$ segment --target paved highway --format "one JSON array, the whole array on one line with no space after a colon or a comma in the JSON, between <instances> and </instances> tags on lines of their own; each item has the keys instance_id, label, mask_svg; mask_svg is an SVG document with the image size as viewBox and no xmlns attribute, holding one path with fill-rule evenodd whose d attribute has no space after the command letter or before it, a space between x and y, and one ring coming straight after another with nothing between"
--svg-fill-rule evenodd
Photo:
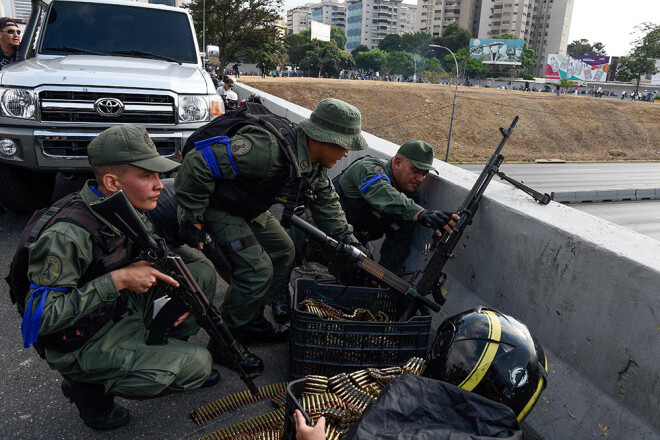
<instances>
[{"instance_id":1,"label":"paved highway","mask_svg":"<svg viewBox=\"0 0 660 440\"><path fill-rule=\"evenodd\" d=\"M660 163L581 163L561 164L503 164L501 170L512 177L543 193L590 190L660 188ZM653 201L632 201L608 203L588 203L569 206L611 222L631 229L660 241L660 200ZM483 169L483 165L458 165L462 168L478 173ZM501 180L496 176L494 180Z\"/></svg>"}]
</instances>

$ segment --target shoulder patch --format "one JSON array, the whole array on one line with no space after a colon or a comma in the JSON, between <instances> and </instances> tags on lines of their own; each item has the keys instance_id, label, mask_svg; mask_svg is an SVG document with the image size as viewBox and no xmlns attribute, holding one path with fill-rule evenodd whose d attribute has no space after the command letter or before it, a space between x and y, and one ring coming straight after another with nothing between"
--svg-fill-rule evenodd
<instances>
[{"instance_id":1,"label":"shoulder patch","mask_svg":"<svg viewBox=\"0 0 660 440\"><path fill-rule=\"evenodd\" d=\"M61 273L62 269L62 264L59 258L52 255L46 257L40 278L38 283L42 286L52 285L59 277Z\"/></svg>"},{"instance_id":2,"label":"shoulder patch","mask_svg":"<svg viewBox=\"0 0 660 440\"><path fill-rule=\"evenodd\" d=\"M385 171L383 167L379 165L374 165L372 169L372 172L375 174L385 174Z\"/></svg>"},{"instance_id":3,"label":"shoulder patch","mask_svg":"<svg viewBox=\"0 0 660 440\"><path fill-rule=\"evenodd\" d=\"M241 156L246 154L252 149L252 144L250 140L243 138L239 139L233 140L230 143L231 152L233 156Z\"/></svg>"}]
</instances>

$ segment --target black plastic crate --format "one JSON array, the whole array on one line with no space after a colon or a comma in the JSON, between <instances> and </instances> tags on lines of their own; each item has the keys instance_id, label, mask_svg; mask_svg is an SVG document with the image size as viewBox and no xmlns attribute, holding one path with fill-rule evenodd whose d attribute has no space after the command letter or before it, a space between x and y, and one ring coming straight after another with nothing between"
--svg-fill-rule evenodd
<instances>
[{"instance_id":1,"label":"black plastic crate","mask_svg":"<svg viewBox=\"0 0 660 440\"><path fill-rule=\"evenodd\" d=\"M303 409L298 400L303 394L306 382L304 378L288 383L285 401L285 407L284 430L281 440L295 440L296 436L296 428L294 414L295 409L300 410L303 415L308 419L308 424L311 420Z\"/></svg>"},{"instance_id":2,"label":"black plastic crate","mask_svg":"<svg viewBox=\"0 0 660 440\"><path fill-rule=\"evenodd\" d=\"M310 279L298 279L295 284L294 307L292 312L289 348L291 377L298 378L308 375L320 375L330 377L343 372L347 373L366 368L379 368L404 364L411 357L425 358L429 339L431 317L428 309L421 307L419 313L406 322L341 321L324 319L315 314L298 310L298 304L308 298L319 300L333 306L342 307L351 311L358 307L368 309L374 314L383 311L396 321L403 312L408 300L402 295L389 289L322 284Z\"/></svg>"}]
</instances>

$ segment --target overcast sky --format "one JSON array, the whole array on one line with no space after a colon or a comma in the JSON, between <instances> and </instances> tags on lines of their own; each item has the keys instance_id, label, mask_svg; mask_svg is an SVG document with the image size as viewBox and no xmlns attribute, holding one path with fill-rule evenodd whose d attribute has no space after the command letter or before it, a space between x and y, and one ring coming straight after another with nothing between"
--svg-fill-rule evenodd
<instances>
[{"instance_id":1,"label":"overcast sky","mask_svg":"<svg viewBox=\"0 0 660 440\"><path fill-rule=\"evenodd\" d=\"M637 25L650 21L660 25L660 0L575 0L573 15L569 36L569 42L584 38L593 43L600 42L604 44L608 55L613 56L618 56L627 54L635 37L631 35ZM284 0L285 10L311 2L318 2L315 0ZM403 1L407 3L417 3L413 1Z\"/></svg>"}]
</instances>

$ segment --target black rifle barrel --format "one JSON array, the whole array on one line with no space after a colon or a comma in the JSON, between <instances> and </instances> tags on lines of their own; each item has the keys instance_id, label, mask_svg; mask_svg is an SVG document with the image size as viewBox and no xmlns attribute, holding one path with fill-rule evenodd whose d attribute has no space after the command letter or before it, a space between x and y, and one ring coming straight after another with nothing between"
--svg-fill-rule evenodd
<instances>
[{"instance_id":1,"label":"black rifle barrel","mask_svg":"<svg viewBox=\"0 0 660 440\"><path fill-rule=\"evenodd\" d=\"M450 258L463 233L478 209L481 198L492 178L498 170L504 158L500 153L509 138L520 117L516 115L508 129L500 128L502 138L498 146L491 156L471 189L456 213L460 217L451 233L444 231L442 237L433 236L432 255L416 285L418 292L423 295L433 294L434 299L439 302L443 302L439 282L443 276L443 269L446 263Z\"/></svg>"}]
</instances>

